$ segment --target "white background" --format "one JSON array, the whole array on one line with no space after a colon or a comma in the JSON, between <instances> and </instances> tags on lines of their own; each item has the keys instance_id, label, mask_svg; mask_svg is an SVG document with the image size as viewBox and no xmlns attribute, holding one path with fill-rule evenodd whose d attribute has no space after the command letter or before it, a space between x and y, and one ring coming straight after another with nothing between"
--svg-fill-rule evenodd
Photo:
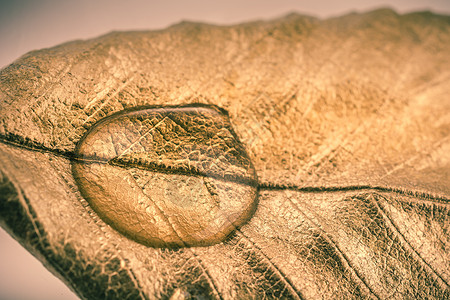
<instances>
[{"instance_id":1,"label":"white background","mask_svg":"<svg viewBox=\"0 0 450 300\"><path fill-rule=\"evenodd\" d=\"M294 11L322 18L342 15L353 11L362 12L381 7L390 7L401 13L422 10L430 10L437 13L450 15L450 0L396 0L388 1L366 0L347 0L343 1L323 0L308 1L280 0L230 0L226 1L200 0L164 0L158 1L140 0L78 0L12 0L8 1L0 0L0 68L9 64L26 52L37 49L49 47L71 40L92 38L114 30L124 31L130 30L160 29L184 20L197 21L218 24L233 24L260 19L276 18ZM45 299L49 300L64 299L78 299L70 290L48 271L2 229L0 229L0 299L34 299Z\"/></svg>"}]
</instances>

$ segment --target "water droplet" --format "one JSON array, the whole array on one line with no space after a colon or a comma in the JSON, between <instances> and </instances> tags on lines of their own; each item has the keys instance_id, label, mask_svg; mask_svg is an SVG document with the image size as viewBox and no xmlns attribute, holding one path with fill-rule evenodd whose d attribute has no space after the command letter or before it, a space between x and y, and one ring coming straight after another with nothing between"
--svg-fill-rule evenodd
<instances>
[{"instance_id":1,"label":"water droplet","mask_svg":"<svg viewBox=\"0 0 450 300\"><path fill-rule=\"evenodd\" d=\"M146 245L156 247L175 247L211 245L222 241L250 218L256 208L257 190L255 171L248 156L233 130L226 112L214 106L203 106L194 106L144 108L122 111L103 119L94 125L79 142L76 149L76 159L73 163L73 174L83 196L103 220L117 230L128 237Z\"/></svg>"}]
</instances>

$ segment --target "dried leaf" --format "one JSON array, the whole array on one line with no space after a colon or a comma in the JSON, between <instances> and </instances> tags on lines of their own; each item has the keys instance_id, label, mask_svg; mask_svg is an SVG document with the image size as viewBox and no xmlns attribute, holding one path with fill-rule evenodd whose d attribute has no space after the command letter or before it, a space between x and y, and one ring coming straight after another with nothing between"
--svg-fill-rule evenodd
<instances>
[{"instance_id":1,"label":"dried leaf","mask_svg":"<svg viewBox=\"0 0 450 300\"><path fill-rule=\"evenodd\" d=\"M0 224L58 275L83 298L93 299L214 298L224 299L305 298L425 298L444 299L450 297L449 216L450 166L450 17L425 12L401 15L389 10L379 10L364 14L354 14L327 20L291 15L279 20L222 27L185 22L158 32L117 32L92 40L75 42L27 54L0 72ZM111 219L123 221L118 214L109 220L95 209L92 199L107 188L119 198L125 199L143 187L118 195L130 185L116 183L112 188L103 176L110 175L121 180L138 170L148 173L151 168L156 184L150 184L151 194L167 190L158 180L176 183L182 178L207 178L228 184L220 198L253 203L256 185L258 196L256 210L246 224L249 214L244 211L232 235L224 234L206 246L172 248L162 243L156 248L131 234L119 234ZM137 128L135 124L124 131L122 152L101 157L89 147L83 150L84 140L110 118L143 107L171 108L194 104L200 107L218 107L229 114L223 121L229 133L221 135L212 127L204 127L195 134L182 134L181 144L167 152L147 151L158 144L152 139L140 150L129 146L154 126ZM211 140L222 142L220 151L205 156L212 162L202 168L186 143L199 144L204 154ZM95 158L97 166L116 171L102 171L85 183L79 181L95 173L74 170L90 158ZM227 136L237 151L214 169L212 161L224 154ZM104 153L108 152L108 135L92 136ZM205 184L192 192L206 199L215 195L201 192ZM198 122L190 122L186 129L195 132ZM233 197L234 189L243 190L241 197ZM177 129L167 131L167 137L181 132ZM245 184L236 188L236 179L244 179ZM135 150L132 155L122 155L131 147ZM173 194L159 199L169 201Z\"/></svg>"}]
</instances>

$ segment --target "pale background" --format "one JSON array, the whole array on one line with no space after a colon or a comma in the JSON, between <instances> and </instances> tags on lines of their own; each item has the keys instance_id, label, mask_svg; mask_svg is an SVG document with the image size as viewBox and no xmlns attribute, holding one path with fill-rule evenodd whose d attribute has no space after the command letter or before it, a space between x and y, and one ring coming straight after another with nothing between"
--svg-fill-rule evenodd
<instances>
[{"instance_id":1,"label":"pale background","mask_svg":"<svg viewBox=\"0 0 450 300\"><path fill-rule=\"evenodd\" d=\"M279 17L293 11L322 18L342 15L353 11L362 12L381 7L390 7L401 13L423 10L430 10L437 13L450 15L450 0L395 0L389 1L367 0L348 0L344 1L322 0L309 1L305 0L234 0L222 1L200 0L164 0L158 1L140 0L100 0L96 1L90 0L12 0L8 1L0 0L0 68L4 67L28 51L49 47L71 40L93 38L114 30L124 31L129 30L161 29L184 20L197 21L218 24L234 24L259 19L269 19ZM37 299L55 300L66 299L78 299L70 290L48 271L2 229L0 229L0 300Z\"/></svg>"}]
</instances>

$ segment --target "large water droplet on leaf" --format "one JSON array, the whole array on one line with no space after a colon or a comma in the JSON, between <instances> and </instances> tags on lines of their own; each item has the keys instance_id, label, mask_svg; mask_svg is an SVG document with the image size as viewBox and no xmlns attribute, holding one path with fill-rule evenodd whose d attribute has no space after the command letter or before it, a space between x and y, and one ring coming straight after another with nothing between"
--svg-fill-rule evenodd
<instances>
[{"instance_id":1,"label":"large water droplet on leaf","mask_svg":"<svg viewBox=\"0 0 450 300\"><path fill-rule=\"evenodd\" d=\"M73 164L73 173L82 194L102 219L114 228L128 237L146 245L156 247L175 247L211 245L222 241L250 218L256 206L257 192L255 172L248 156L233 130L226 112L214 106L186 106L182 107L144 108L123 111L110 116L100 121L91 128L79 143L76 149L76 159Z\"/></svg>"}]
</instances>

